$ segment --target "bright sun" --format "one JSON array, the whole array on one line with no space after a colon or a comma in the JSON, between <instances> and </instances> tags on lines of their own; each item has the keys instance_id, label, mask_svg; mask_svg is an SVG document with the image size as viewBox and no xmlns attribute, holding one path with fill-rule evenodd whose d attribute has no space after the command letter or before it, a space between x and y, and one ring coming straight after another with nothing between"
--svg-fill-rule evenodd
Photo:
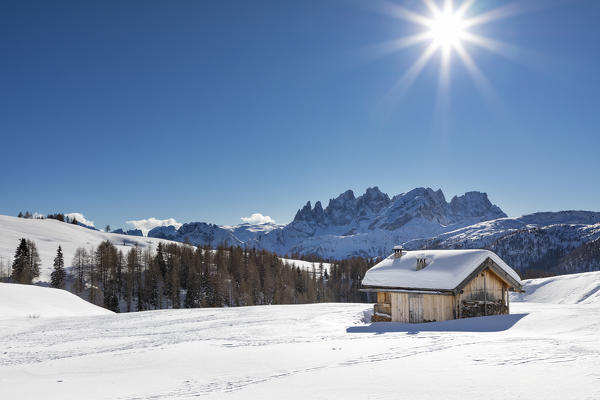
<instances>
[{"instance_id":1,"label":"bright sun","mask_svg":"<svg viewBox=\"0 0 600 400\"><path fill-rule=\"evenodd\" d=\"M445 9L444 11L439 13L431 20L430 27L430 34L435 44L445 50L447 50L459 44L464 37L465 33L465 29L462 16L450 9Z\"/></svg>"},{"instance_id":2,"label":"bright sun","mask_svg":"<svg viewBox=\"0 0 600 400\"><path fill-rule=\"evenodd\" d=\"M425 44L422 52L392 88L389 94L395 97L409 88L435 54L440 54L440 88L446 91L450 74L451 58L454 53L460 59L482 93L486 97L491 98L492 88L485 76L469 53L470 48L474 46L505 56L516 48L494 39L490 39L472 31L471 29L521 12L521 6L510 4L481 12L483 2L477 4L476 11L473 6L477 0L422 0L428 12L423 14L407 9L397 4L386 2L385 14L422 26L423 30L409 36L402 37L380 44L377 48L378 54L388 54L414 45Z\"/></svg>"}]
</instances>

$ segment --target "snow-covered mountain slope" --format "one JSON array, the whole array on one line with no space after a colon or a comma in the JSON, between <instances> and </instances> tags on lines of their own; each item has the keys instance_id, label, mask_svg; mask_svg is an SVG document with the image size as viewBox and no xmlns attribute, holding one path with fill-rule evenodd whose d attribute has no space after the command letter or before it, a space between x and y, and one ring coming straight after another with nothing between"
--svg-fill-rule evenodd
<instances>
[{"instance_id":1,"label":"snow-covered mountain slope","mask_svg":"<svg viewBox=\"0 0 600 400\"><path fill-rule=\"evenodd\" d=\"M533 302L563 304L591 304L600 305L600 271L557 276L546 278L524 280L522 283L525 293L512 293L510 301Z\"/></svg>"},{"instance_id":2,"label":"snow-covered mountain slope","mask_svg":"<svg viewBox=\"0 0 600 400\"><path fill-rule=\"evenodd\" d=\"M485 221L450 231L428 238L406 242L405 245L410 248L436 247L443 248L485 248L497 239L514 232L538 228L556 226L567 226L572 225L574 229L581 228L587 229L591 225L596 225L600 223L600 213L585 211L562 211L558 212L550 212L536 213L514 218L501 218ZM582 232L583 241L589 241L594 235L594 227L592 226L592 232Z\"/></svg>"},{"instance_id":3,"label":"snow-covered mountain slope","mask_svg":"<svg viewBox=\"0 0 600 400\"><path fill-rule=\"evenodd\" d=\"M544 304L511 302L512 314L423 324L365 323L363 318L373 307L368 304L324 304L154 311L79 318L0 320L0 397L8 399L149 399L259 399L282 398L293 400L320 399L470 399L483 398L491 400L511 398L560 400L600 398L600 385L598 326L600 306L592 304Z\"/></svg>"},{"instance_id":4,"label":"snow-covered mountain slope","mask_svg":"<svg viewBox=\"0 0 600 400\"><path fill-rule=\"evenodd\" d=\"M21 238L29 239L35 242L41 258L40 281L48 281L52 270L53 261L59 244L62 248L66 266L72 265L72 260L77 248L82 247L88 249L97 247L101 242L108 240L124 252L136 245L143 248L150 246L156 247L163 240L152 238L124 235L88 229L81 226L66 223L51 219L27 219L0 215L0 257L6 262L12 262L13 256Z\"/></svg>"},{"instance_id":5,"label":"snow-covered mountain slope","mask_svg":"<svg viewBox=\"0 0 600 400\"><path fill-rule=\"evenodd\" d=\"M92 304L69 292L64 290L43 287L32 285L27 285L0 283L0 319L25 318L37 318L60 317L83 316L104 315L113 314L113 312Z\"/></svg>"},{"instance_id":6,"label":"snow-covered mountain slope","mask_svg":"<svg viewBox=\"0 0 600 400\"><path fill-rule=\"evenodd\" d=\"M514 268L521 270L536 269L558 273L591 271L596 264L590 259L588 263L570 262L568 258L562 261L564 257L600 237L600 213L581 211L563 211L550 213L537 213L516 218L503 218L483 222L448 232L426 239L415 240L404 243L405 247L412 249L432 248L441 249L483 248L492 250ZM582 257L592 251L584 249L578 251Z\"/></svg>"},{"instance_id":7,"label":"snow-covered mountain slope","mask_svg":"<svg viewBox=\"0 0 600 400\"><path fill-rule=\"evenodd\" d=\"M557 270L561 273L588 272L591 271L600 271L600 238L583 244L559 260Z\"/></svg>"},{"instance_id":8,"label":"snow-covered mountain slope","mask_svg":"<svg viewBox=\"0 0 600 400\"><path fill-rule=\"evenodd\" d=\"M242 242L244 243L257 238L262 235L266 234L276 229L282 229L285 225L276 224L274 223L267 222L258 224L244 223L236 225L224 225L220 227L224 229L228 230L233 233L234 236Z\"/></svg>"},{"instance_id":9,"label":"snow-covered mountain slope","mask_svg":"<svg viewBox=\"0 0 600 400\"><path fill-rule=\"evenodd\" d=\"M559 266L561 259L585 244L600 237L600 224L587 225L562 224L522 230L505 235L487 246L516 268L523 270L528 269L535 269L549 271L557 273L586 271L583 264L572 266L571 271L561 270Z\"/></svg>"}]
</instances>

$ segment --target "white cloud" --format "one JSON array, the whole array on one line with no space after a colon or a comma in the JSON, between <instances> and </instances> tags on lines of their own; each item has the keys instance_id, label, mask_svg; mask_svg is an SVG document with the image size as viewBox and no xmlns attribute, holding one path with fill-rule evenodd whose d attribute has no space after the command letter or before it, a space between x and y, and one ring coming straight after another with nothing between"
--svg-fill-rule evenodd
<instances>
[{"instance_id":1,"label":"white cloud","mask_svg":"<svg viewBox=\"0 0 600 400\"><path fill-rule=\"evenodd\" d=\"M65 216L70 218L71 219L75 218L77 221L81 223L89 226L94 227L94 221L87 220L83 214L74 212L75 213L68 213L64 214Z\"/></svg>"},{"instance_id":2,"label":"white cloud","mask_svg":"<svg viewBox=\"0 0 600 400\"><path fill-rule=\"evenodd\" d=\"M274 225L275 221L269 216L266 216L259 213L253 213L251 216L247 217L242 217L241 220L246 223L255 224L273 223Z\"/></svg>"},{"instance_id":3,"label":"white cloud","mask_svg":"<svg viewBox=\"0 0 600 400\"><path fill-rule=\"evenodd\" d=\"M183 225L177 222L174 218L170 218L161 220L151 217L150 218L138 220L134 220L126 221L127 224L132 225L135 229L140 229L145 236L152 229L159 226L175 226L177 229Z\"/></svg>"}]
</instances>

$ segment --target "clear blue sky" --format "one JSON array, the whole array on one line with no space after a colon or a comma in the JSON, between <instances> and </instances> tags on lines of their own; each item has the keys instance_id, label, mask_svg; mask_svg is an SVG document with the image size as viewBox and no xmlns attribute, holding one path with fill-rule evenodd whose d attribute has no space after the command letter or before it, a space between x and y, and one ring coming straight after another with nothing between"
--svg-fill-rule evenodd
<instances>
[{"instance_id":1,"label":"clear blue sky","mask_svg":"<svg viewBox=\"0 0 600 400\"><path fill-rule=\"evenodd\" d=\"M350 188L358 194L375 185L392 195L420 186L442 188L447 198L471 190L483 191L511 216L542 210L581 209L600 210L600 3L596 1L543 1L541 6L479 27L477 32L520 48L516 60L469 45L464 45L496 92L497 104L486 103L461 61L453 56L445 113L436 106L440 54L436 54L407 92L391 99L385 96L424 49L422 44L379 58L369 57L371 46L414 32L414 24L388 16L366 1L206 1L52 2L11 1L0 4L0 213L15 215L19 210L81 212L100 225L122 226L125 220L151 217L230 224L257 211L287 223L305 201L327 200ZM421 1L398 1L407 9L427 13ZM509 4L502 1L488 1L485 10ZM472 12L485 11L479 3Z\"/></svg>"}]
</instances>

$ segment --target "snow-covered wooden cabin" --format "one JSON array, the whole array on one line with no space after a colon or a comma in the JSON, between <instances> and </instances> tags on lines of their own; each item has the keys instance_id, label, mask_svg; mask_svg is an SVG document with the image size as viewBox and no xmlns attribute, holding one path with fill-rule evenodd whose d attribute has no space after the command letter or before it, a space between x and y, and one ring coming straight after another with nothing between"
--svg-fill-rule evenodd
<instances>
[{"instance_id":1,"label":"snow-covered wooden cabin","mask_svg":"<svg viewBox=\"0 0 600 400\"><path fill-rule=\"evenodd\" d=\"M447 320L461 318L509 313L509 291L523 291L518 274L493 252L486 250L432 250L406 251L400 246L395 246L394 253L367 271L362 281L362 291L377 293L377 302L374 307L373 321L386 321L416 323Z\"/></svg>"}]
</instances>

